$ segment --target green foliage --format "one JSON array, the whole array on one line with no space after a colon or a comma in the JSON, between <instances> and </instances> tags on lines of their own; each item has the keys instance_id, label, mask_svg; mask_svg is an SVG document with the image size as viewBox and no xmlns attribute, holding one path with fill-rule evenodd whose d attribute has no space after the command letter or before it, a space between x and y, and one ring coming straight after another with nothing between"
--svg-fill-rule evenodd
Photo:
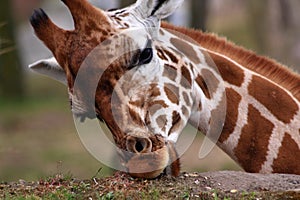
<instances>
[{"instance_id":1,"label":"green foliage","mask_svg":"<svg viewBox=\"0 0 300 200\"><path fill-rule=\"evenodd\" d=\"M182 198L182 199L187 200L191 199L190 198L190 193L186 191L186 192L183 193Z\"/></svg>"},{"instance_id":2,"label":"green foliage","mask_svg":"<svg viewBox=\"0 0 300 200\"><path fill-rule=\"evenodd\" d=\"M110 192L105 195L101 197L101 200L113 200L114 198L114 192Z\"/></svg>"}]
</instances>

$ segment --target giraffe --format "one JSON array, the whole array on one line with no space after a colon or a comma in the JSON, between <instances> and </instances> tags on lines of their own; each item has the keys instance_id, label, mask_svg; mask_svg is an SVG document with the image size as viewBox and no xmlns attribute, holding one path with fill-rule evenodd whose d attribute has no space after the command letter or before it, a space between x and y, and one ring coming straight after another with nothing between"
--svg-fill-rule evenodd
<instances>
[{"instance_id":1,"label":"giraffe","mask_svg":"<svg viewBox=\"0 0 300 200\"><path fill-rule=\"evenodd\" d=\"M42 9L35 10L30 20L36 35L53 52L53 58L38 61L29 66L32 70L50 77L67 85L73 113L84 121L86 117L95 117L104 122L110 130L117 146L121 149L120 156L128 173L134 177L155 178L164 173L178 176L180 172L180 163L175 144L184 127L188 122L213 140L217 139L217 145L248 172L255 173L283 173L300 174L300 76L286 67L271 59L257 55L215 35L172 25L161 21L174 12L184 0L139 0L131 6L121 9L104 11L91 5L85 0L61 0L69 9L74 21L74 30L64 30L55 25ZM85 67L92 73L83 74L83 87L74 91L74 85L80 70ZM95 96L85 88L96 84ZM87 62L85 60L91 53L95 55ZM89 104L87 98L91 98L95 101ZM125 53L121 55L121 49L126 49Z\"/></svg>"}]
</instances>

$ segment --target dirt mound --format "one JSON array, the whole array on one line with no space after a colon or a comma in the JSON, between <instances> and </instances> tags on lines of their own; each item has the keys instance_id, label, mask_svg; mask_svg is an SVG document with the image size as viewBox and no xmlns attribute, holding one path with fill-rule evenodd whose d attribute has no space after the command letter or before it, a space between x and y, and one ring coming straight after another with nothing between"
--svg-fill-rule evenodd
<instances>
[{"instance_id":1,"label":"dirt mound","mask_svg":"<svg viewBox=\"0 0 300 200\"><path fill-rule=\"evenodd\" d=\"M199 176L202 177L207 177L210 183L210 187L225 191L227 190L236 189L243 191L257 191L261 190L268 191L274 191L299 190L300 193L300 176L285 174L266 174L268 175L260 174L254 174L242 172L224 171L219 172L214 172L200 173Z\"/></svg>"},{"instance_id":2,"label":"dirt mound","mask_svg":"<svg viewBox=\"0 0 300 200\"><path fill-rule=\"evenodd\" d=\"M193 173L183 173L177 178L166 176L161 176L160 178L152 180L138 179L134 179L124 173L117 172L114 176L98 179L94 178L90 180L79 180L71 178L65 178L61 175L54 176L46 180L42 180L35 182L28 182L21 180L15 183L4 183L0 184L0 198L9 199L15 199L23 197L31 199L41 198L44 199L130 199L246 199L300 199L300 176L294 175L273 174L269 175L255 174L251 174L242 172L224 171L219 172Z\"/></svg>"}]
</instances>

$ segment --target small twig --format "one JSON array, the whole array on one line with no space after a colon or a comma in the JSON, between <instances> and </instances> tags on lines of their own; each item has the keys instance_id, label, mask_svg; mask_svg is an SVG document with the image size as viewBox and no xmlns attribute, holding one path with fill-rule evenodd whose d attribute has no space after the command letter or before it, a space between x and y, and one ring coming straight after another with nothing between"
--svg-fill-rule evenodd
<instances>
[{"instance_id":1,"label":"small twig","mask_svg":"<svg viewBox=\"0 0 300 200\"><path fill-rule=\"evenodd\" d=\"M97 178L93 178L93 180L96 186L97 185L99 184L96 179Z\"/></svg>"},{"instance_id":2,"label":"small twig","mask_svg":"<svg viewBox=\"0 0 300 200\"><path fill-rule=\"evenodd\" d=\"M97 170L96 174L91 178L94 179L95 179L101 171L102 169L102 167L101 167Z\"/></svg>"}]
</instances>

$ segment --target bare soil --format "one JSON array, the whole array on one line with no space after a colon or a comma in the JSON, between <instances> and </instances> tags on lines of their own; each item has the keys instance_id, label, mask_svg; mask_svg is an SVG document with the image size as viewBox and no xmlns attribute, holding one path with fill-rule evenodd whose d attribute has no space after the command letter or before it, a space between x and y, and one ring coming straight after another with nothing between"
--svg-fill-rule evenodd
<instances>
[{"instance_id":1,"label":"bare soil","mask_svg":"<svg viewBox=\"0 0 300 200\"><path fill-rule=\"evenodd\" d=\"M118 172L113 176L99 179L95 178L88 180L79 180L72 178L68 178L58 175L47 179L34 182L27 182L22 180L12 183L4 183L0 184L0 199L22 199L26 198L35 199L133 199L228 199L300 199L300 176L294 175L273 174L269 175L253 174L231 171L220 171L218 172L194 173L183 173L178 177L162 176L154 180L134 179L124 173Z\"/></svg>"}]
</instances>

